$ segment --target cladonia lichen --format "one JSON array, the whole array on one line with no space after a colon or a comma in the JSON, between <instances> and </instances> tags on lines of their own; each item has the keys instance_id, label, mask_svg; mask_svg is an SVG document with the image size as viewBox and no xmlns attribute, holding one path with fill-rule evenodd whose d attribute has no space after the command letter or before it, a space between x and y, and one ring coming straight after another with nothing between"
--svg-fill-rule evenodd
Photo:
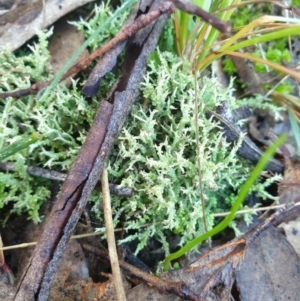
<instances>
[{"instance_id":1,"label":"cladonia lichen","mask_svg":"<svg viewBox=\"0 0 300 301\"><path fill-rule=\"evenodd\" d=\"M196 142L194 116L195 89L194 76L191 71L191 66L169 52L161 53L157 51L158 59L150 61L145 79L142 85L142 92L141 103L134 105L131 116L121 134L117 145L111 158L109 172L111 181L134 188L135 193L132 198L122 199L113 196L115 211L125 210L126 222L125 230L135 230L134 234L124 239L126 241L136 238L139 240L138 251L146 245L148 237L153 236L163 243L168 253L165 234L167 230L180 234L182 244L204 232L204 228L198 177L197 172ZM209 229L213 226L215 221L212 214L230 208L241 186L247 178L252 167L249 163L236 155L240 142L233 145L227 143L217 121L207 117L207 109L213 110L225 100L231 105L234 101L232 88L222 89L214 78L202 77L197 80L198 95L197 100L199 113L198 118L200 138L201 175L203 184L206 218ZM259 183L251 190L262 197L270 197ZM249 221L250 215L244 217Z\"/></svg>"}]
</instances>

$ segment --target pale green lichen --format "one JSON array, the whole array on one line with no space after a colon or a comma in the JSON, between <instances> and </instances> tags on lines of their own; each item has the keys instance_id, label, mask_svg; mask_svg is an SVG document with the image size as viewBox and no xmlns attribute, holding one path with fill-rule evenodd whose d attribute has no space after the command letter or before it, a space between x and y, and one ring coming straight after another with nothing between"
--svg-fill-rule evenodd
<instances>
[{"instance_id":1,"label":"pale green lichen","mask_svg":"<svg viewBox=\"0 0 300 301\"><path fill-rule=\"evenodd\" d=\"M0 209L8 205L11 212L20 214L26 211L34 221L40 221L38 210L42 203L50 194L48 182L28 176L25 165L30 162L29 155L35 146L35 144L28 149L22 151L6 160L14 162L18 172L12 173L0 172ZM0 52L0 73L1 71L0 85L1 91L10 91L16 89L23 89L28 87L32 81L43 81L49 78L49 54L46 48L47 44L47 39L51 33L51 30L47 33L39 33L39 43L30 47L30 51L22 52L20 50L18 56L4 50ZM19 100L14 100L9 98L5 100L1 100L0 109L0 122L1 126L0 135L0 147L2 148L15 142L20 140L24 137L32 134L37 131L30 116L33 114L34 101L34 97L30 96ZM33 162L38 165L36 158Z\"/></svg>"},{"instance_id":2,"label":"pale green lichen","mask_svg":"<svg viewBox=\"0 0 300 301\"><path fill-rule=\"evenodd\" d=\"M194 78L190 66L171 53L158 51L156 59L150 61L148 72L142 85L142 97L144 104L134 106L131 116L123 130L111 159L109 171L111 181L134 188L135 194L132 198L124 199L113 197L115 211L125 208L127 222L125 230L134 230L135 234L129 236L124 241L136 238L140 241L137 252L145 246L149 237L153 236L162 242L167 229L180 234L182 244L204 232L203 220L197 171L194 108L195 95ZM206 116L207 109L213 110L225 100L231 104L235 102L231 88L222 89L214 78L199 78L197 82L199 91L198 96L200 144L201 172L208 228L212 227L215 223L212 213L227 210L235 199L240 187L246 180L252 167L249 163L237 156L236 153L239 143L233 146L227 143L216 121ZM262 197L270 196L265 192L265 186L276 179L272 178L266 185L258 184L251 189ZM150 226L143 229L142 225L150 222ZM250 215L246 215L245 220L249 220Z\"/></svg>"}]
</instances>

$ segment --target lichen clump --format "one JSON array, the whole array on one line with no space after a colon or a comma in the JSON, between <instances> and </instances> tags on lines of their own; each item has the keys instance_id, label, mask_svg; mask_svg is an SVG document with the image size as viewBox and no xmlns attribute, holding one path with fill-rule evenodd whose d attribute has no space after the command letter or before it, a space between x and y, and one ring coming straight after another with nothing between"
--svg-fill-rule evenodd
<instances>
[{"instance_id":1,"label":"lichen clump","mask_svg":"<svg viewBox=\"0 0 300 301\"><path fill-rule=\"evenodd\" d=\"M0 209L8 205L11 213L23 214L27 213L29 218L36 222L40 221L39 207L50 197L51 181L31 176L26 171L28 166L49 168L59 171L66 172L74 160L85 138L87 131L91 124L98 104L97 100L90 101L84 98L77 86L77 82L73 81L72 86L68 88L62 85L56 87L47 99L41 100L42 92L36 96L31 95L17 99L8 98L0 101L0 149L38 132L42 139L32 145L27 149L23 150L8 158L4 161L14 163L18 172L0 171ZM27 88L34 82L49 80L53 78L51 67L49 63L50 57L47 47L48 39L51 34L51 30L46 33L39 33L39 42L32 46L25 54L23 49L15 54L5 51L0 51L0 70L3 74L0 80L0 91L9 91Z\"/></svg>"},{"instance_id":2,"label":"lichen clump","mask_svg":"<svg viewBox=\"0 0 300 301\"><path fill-rule=\"evenodd\" d=\"M236 155L236 151L240 144L230 145L223 136L217 121L207 117L207 109L213 110L224 101L232 103L236 100L232 97L232 88L222 89L214 78L197 78L198 96L195 100L195 79L189 64L168 52L161 53L157 51L155 58L149 62L148 71L142 86L142 104L135 104L131 116L122 132L110 162L109 172L111 181L134 188L135 193L132 198L124 199L113 197L115 210L118 216L118 209L126 212L126 229L137 231L128 237L124 241L136 238L140 241L137 251L143 248L146 244L149 236L154 236L163 243L168 253L165 232L170 230L181 235L182 244L204 232L197 162L194 101L198 101L198 118L200 137L201 176L203 185L203 193L207 223L209 228L213 227L214 223L213 213L230 208L240 187L248 177L251 165ZM252 190L265 197L266 193L259 183Z\"/></svg>"},{"instance_id":3,"label":"lichen clump","mask_svg":"<svg viewBox=\"0 0 300 301\"><path fill-rule=\"evenodd\" d=\"M8 98L0 101L0 149L4 148L33 134L37 133L44 138L33 144L28 148L4 160L15 164L17 172L0 171L0 208L10 208L10 212L6 213L28 214L28 218L36 222L41 220L39 212L40 206L50 197L51 181L31 176L26 171L28 166L49 168L66 173L76 157L89 129L102 96L106 94L111 85L113 76L109 75L100 88L99 98L87 99L83 96L77 81L72 81L72 85L68 88L63 85L57 85L46 99L42 97L44 90L37 95L31 95L17 99ZM54 77L50 63L50 54L48 48L48 41L53 32L51 28L48 32L38 32L38 42L22 48L13 53L4 50L0 50L0 92L6 92L28 88L33 83L50 80ZM82 20L73 24L83 31L87 39L102 22L106 21L112 14L109 3L103 4L95 8L95 13L89 22ZM118 32L126 17L126 13L114 19L90 45L90 50L95 48Z\"/></svg>"}]
</instances>

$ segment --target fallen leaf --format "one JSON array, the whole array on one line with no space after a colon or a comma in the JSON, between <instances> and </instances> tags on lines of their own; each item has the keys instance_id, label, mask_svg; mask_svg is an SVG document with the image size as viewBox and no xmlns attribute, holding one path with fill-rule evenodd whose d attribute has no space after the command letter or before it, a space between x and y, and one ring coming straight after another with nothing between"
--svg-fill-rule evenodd
<instances>
[{"instance_id":1,"label":"fallen leaf","mask_svg":"<svg viewBox=\"0 0 300 301\"><path fill-rule=\"evenodd\" d=\"M71 57L78 49L84 42L84 37L83 33L79 32L75 27L67 23L67 20L64 18L55 23L54 27L54 31L52 36L49 41L49 45L48 48L52 57L50 61L54 72L56 75L65 65ZM78 58L76 62L84 58L89 54L86 48ZM68 86L71 82L70 78L69 78L64 81Z\"/></svg>"},{"instance_id":2,"label":"fallen leaf","mask_svg":"<svg viewBox=\"0 0 300 301\"><path fill-rule=\"evenodd\" d=\"M231 289L235 280L234 275L235 272L243 258L245 247L245 240L242 238L238 238L221 246L217 247L206 253L188 267L181 269L168 272L161 275L161 279L165 280L167 284L170 283L178 283L177 286L182 286L183 290L186 295L186 300L230 300L231 296ZM160 292L155 288L146 284L141 284L130 291L127 296L127 301L141 300L162 301L174 301L185 300L172 294L170 288L167 290L160 289ZM169 295L164 295L164 293L170 293Z\"/></svg>"},{"instance_id":3,"label":"fallen leaf","mask_svg":"<svg viewBox=\"0 0 300 301\"><path fill-rule=\"evenodd\" d=\"M247 247L245 257L240 268L236 273L236 285L239 292L241 301L273 301L300 300L300 292L299 288L300 276L300 259L279 229L271 226L268 231L264 231L258 238Z\"/></svg>"},{"instance_id":4,"label":"fallen leaf","mask_svg":"<svg viewBox=\"0 0 300 301\"><path fill-rule=\"evenodd\" d=\"M94 301L107 300L112 301L116 300L112 275L105 275L108 279L107 281L100 283L94 283L92 279L89 277L89 273L84 254L79 243L72 239L68 244L68 245L52 285L49 298L49 301ZM130 284L124 278L123 280L124 287L126 291L130 288Z\"/></svg>"}]
</instances>

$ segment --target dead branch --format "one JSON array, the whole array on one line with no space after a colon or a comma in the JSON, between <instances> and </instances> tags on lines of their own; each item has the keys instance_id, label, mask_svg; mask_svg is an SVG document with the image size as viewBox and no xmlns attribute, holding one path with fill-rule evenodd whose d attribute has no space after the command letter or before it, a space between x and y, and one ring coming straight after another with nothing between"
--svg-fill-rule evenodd
<instances>
[{"instance_id":1,"label":"dead branch","mask_svg":"<svg viewBox=\"0 0 300 301\"><path fill-rule=\"evenodd\" d=\"M116 296L118 301L126 301L126 297L122 279L122 275L120 269L117 250L115 240L113 220L112 215L111 200L109 191L108 176L107 170L105 167L101 176L102 189L103 199L103 208L105 220L108 247L112 272L114 285Z\"/></svg>"},{"instance_id":2,"label":"dead branch","mask_svg":"<svg viewBox=\"0 0 300 301\"><path fill-rule=\"evenodd\" d=\"M175 9L174 4L177 8L200 17L201 18L223 33L227 33L231 31L232 27L230 22L225 22L211 14L203 10L191 2L184 0L172 0L172 2L168 1L163 1L159 7L146 15L141 15L131 24L122 29L115 37L88 56L75 64L64 74L60 81L62 81L70 77L75 75L79 72L88 67L93 60L101 56L136 34L140 29L144 28L149 24L164 14L169 14L173 13ZM30 88L11 92L0 93L0 99L4 99L8 97L19 98L19 97L37 93L44 88L48 86L52 83L52 80L33 84ZM86 85L83 92L91 96L96 94L94 88L90 88Z\"/></svg>"},{"instance_id":3,"label":"dead branch","mask_svg":"<svg viewBox=\"0 0 300 301\"><path fill-rule=\"evenodd\" d=\"M264 231L271 226L276 226L288 219L292 217L299 216L300 212L300 203L298 203L294 205L287 205L286 207L279 210L274 214L272 215L259 225L244 235L244 237L246 240L247 245L248 245L258 237ZM300 197L299 200L297 201L300 201Z\"/></svg>"},{"instance_id":4,"label":"dead branch","mask_svg":"<svg viewBox=\"0 0 300 301\"><path fill-rule=\"evenodd\" d=\"M84 144L80 151L76 160L72 166L65 181L60 194L55 204L48 221L45 229L34 252L30 262L20 281L18 290L14 300L40 300L34 296L39 293L40 284L43 278L45 270L53 257L57 244L61 239L64 233L64 229L72 212L76 209L77 202L81 195L85 183L97 156L102 143L103 143L113 109L113 105L106 101L103 101L100 106L93 124L88 134Z\"/></svg>"},{"instance_id":5,"label":"dead branch","mask_svg":"<svg viewBox=\"0 0 300 301\"><path fill-rule=\"evenodd\" d=\"M154 300L159 300L163 298L168 301L173 300L179 300L174 296L178 296L184 300L230 300L232 286L235 280L235 272L239 267L245 255L246 248L265 231L270 227L278 224L295 215L299 215L300 211L300 204L297 204L292 207L287 206L285 209L278 211L267 219L241 237L234 239L223 245L214 248L201 256L189 266L178 270L174 270L163 274L158 278L139 269L130 265L124 261L120 261L120 267L134 276L144 281L127 294L127 301L136 300L137 295L141 301L149 299ZM82 244L83 248L108 261L106 253L87 244ZM162 298L162 294L172 294L166 295Z\"/></svg>"},{"instance_id":6,"label":"dead branch","mask_svg":"<svg viewBox=\"0 0 300 301\"><path fill-rule=\"evenodd\" d=\"M27 169L28 174L29 174L36 177L40 177L51 180L62 182L64 182L67 176L67 174L53 170L38 167L28 166ZM120 185L110 183L109 186L110 193L114 194L118 196L131 197L133 196L133 189L128 187L124 187ZM10 171L14 172L18 171L14 163L10 162L0 162L0 170Z\"/></svg>"},{"instance_id":7,"label":"dead branch","mask_svg":"<svg viewBox=\"0 0 300 301\"><path fill-rule=\"evenodd\" d=\"M188 13L195 15L199 17L209 24L217 29L221 32L224 33L228 33L230 32L232 28L232 24L229 22L225 22L211 14L203 10L192 2L185 0L171 0L175 5L177 8L182 10Z\"/></svg>"}]
</instances>

